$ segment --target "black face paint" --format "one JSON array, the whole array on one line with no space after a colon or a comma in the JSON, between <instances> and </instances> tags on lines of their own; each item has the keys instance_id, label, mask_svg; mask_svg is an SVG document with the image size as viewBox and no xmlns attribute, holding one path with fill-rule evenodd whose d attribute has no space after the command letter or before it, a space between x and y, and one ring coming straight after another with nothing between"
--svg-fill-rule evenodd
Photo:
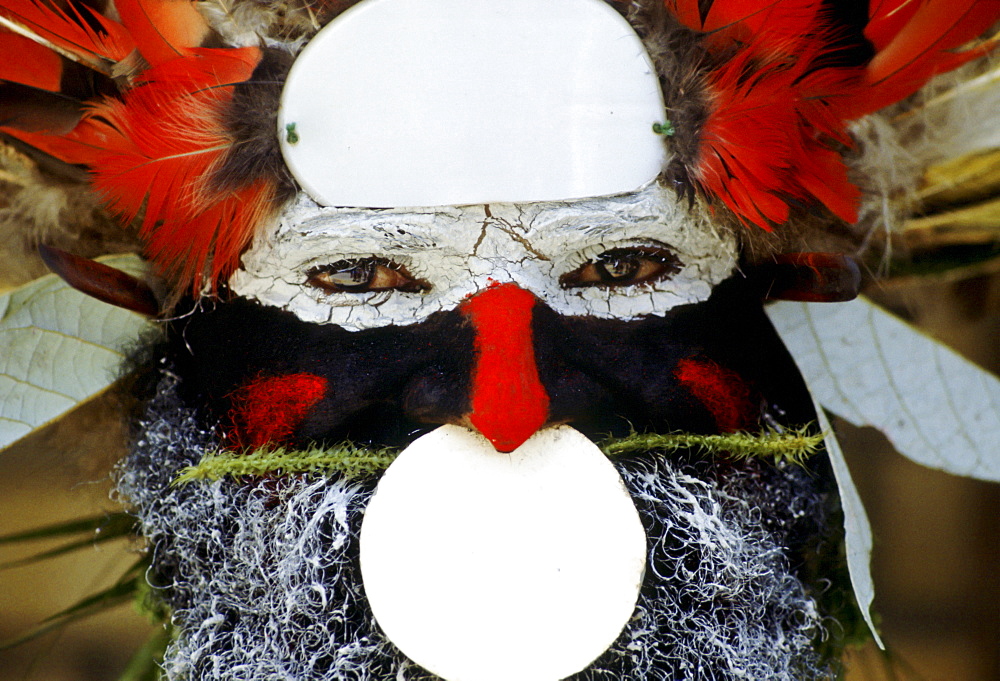
<instances>
[{"instance_id":1,"label":"black face paint","mask_svg":"<svg viewBox=\"0 0 1000 681\"><path fill-rule=\"evenodd\" d=\"M664 315L626 321L560 316L541 303L535 305L532 325L538 374L551 400L549 423L567 423L591 435L626 433L629 429L710 433L744 428L754 430L770 422L798 426L812 420L811 403L794 366L756 301L737 278L720 285L706 303L678 307ZM235 392L261 378L306 374L325 378L328 391L297 424L290 444L331 443L347 438L374 445L404 445L436 424L459 423L469 408L470 371L474 360L474 331L460 311L438 312L422 323L350 332L335 326L304 323L290 313L239 299L198 310L173 324L166 353L182 379L181 392L192 406L205 407L206 427L219 423L227 430ZM738 396L715 392L736 389Z\"/></svg>"}]
</instances>

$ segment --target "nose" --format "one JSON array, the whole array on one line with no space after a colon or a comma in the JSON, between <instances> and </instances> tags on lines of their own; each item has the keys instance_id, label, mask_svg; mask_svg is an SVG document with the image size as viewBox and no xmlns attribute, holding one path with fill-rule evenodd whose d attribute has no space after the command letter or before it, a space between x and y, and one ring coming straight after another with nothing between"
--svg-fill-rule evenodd
<instances>
[{"instance_id":1,"label":"nose","mask_svg":"<svg viewBox=\"0 0 1000 681\"><path fill-rule=\"evenodd\" d=\"M535 359L532 328L532 314L537 298L512 283L495 285L467 299L459 309L467 316L475 331L475 356L468 421L501 452L511 452L521 445L548 420L549 397L539 378Z\"/></svg>"}]
</instances>

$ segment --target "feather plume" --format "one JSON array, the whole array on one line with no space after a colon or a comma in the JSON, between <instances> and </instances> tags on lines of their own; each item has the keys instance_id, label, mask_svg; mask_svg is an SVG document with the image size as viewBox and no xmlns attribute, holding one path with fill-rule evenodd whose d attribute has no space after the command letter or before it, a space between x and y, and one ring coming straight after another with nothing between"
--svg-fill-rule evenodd
<instances>
[{"instance_id":1,"label":"feather plume","mask_svg":"<svg viewBox=\"0 0 1000 681\"><path fill-rule=\"evenodd\" d=\"M128 62L135 48L135 43L123 26L99 14L82 4L69 4L65 10L45 0L4 0L0 7L0 25L15 33L25 36L52 49L63 56L86 65L95 70L110 76L118 62Z\"/></svg>"},{"instance_id":2,"label":"feather plume","mask_svg":"<svg viewBox=\"0 0 1000 681\"><path fill-rule=\"evenodd\" d=\"M117 81L123 91L119 96L95 98L87 102L81 119L79 109L60 116L41 119L27 115L35 103L61 96L10 83L0 95L0 111L8 120L3 132L64 162L89 166L95 191L126 223L141 217L141 234L158 269L197 292L231 272L262 218L273 210L276 193L274 177L247 174L219 182L218 169L232 166L231 156L247 156L246 150L233 154L234 140L229 113L236 86L250 78L262 57L259 48L209 49L198 47L212 32L191 0L117 0L121 25L73 3L65 11L45 3L50 0L3 0L5 16L13 17L32 39L51 49L88 56L80 61L106 74L128 72L128 77ZM58 89L59 81L50 73L47 80L32 76L34 82ZM132 45L140 45L141 58L137 58Z\"/></svg>"},{"instance_id":3,"label":"feather plume","mask_svg":"<svg viewBox=\"0 0 1000 681\"><path fill-rule=\"evenodd\" d=\"M192 49L200 46L211 32L208 23L190 0L116 0L115 6L124 24L128 29L144 59L150 64L155 66L176 58L192 54Z\"/></svg>"},{"instance_id":4,"label":"feather plume","mask_svg":"<svg viewBox=\"0 0 1000 681\"><path fill-rule=\"evenodd\" d=\"M119 100L106 100L93 113L91 119L103 119L118 138L112 149L93 158L94 188L126 222L135 219L144 208L141 231L149 246L149 254L162 269L192 283L196 291L231 271L241 250L247 245L261 217L269 211L274 189L265 181L253 181L222 191L212 183L213 175L234 144L223 122L235 85L249 78L262 56L258 48L220 49L192 48L187 57L168 61L142 74L142 82Z\"/></svg>"},{"instance_id":5,"label":"feather plume","mask_svg":"<svg viewBox=\"0 0 1000 681\"><path fill-rule=\"evenodd\" d=\"M842 152L852 144L846 130L850 121L907 97L925 84L934 74L954 69L994 47L990 42L962 52L954 52L1000 19L1000 3L996 0L931 0L919 3L911 0L872 0L865 36L874 49L864 64L843 64L845 33L823 3L807 0L663 0L679 22L700 34L707 54L700 71L707 111L698 130L686 132L697 137L696 152L688 153L683 173L704 195L717 198L742 221L769 229L788 220L793 206L821 205L845 222L855 222L861 193L849 180Z\"/></svg>"}]
</instances>

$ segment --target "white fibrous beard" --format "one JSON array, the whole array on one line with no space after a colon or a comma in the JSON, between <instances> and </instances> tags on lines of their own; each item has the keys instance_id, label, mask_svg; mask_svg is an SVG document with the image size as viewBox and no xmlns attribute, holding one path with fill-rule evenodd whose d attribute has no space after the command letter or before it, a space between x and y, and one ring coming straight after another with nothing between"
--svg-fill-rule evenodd
<instances>
[{"instance_id":1,"label":"white fibrous beard","mask_svg":"<svg viewBox=\"0 0 1000 681\"><path fill-rule=\"evenodd\" d=\"M215 441L178 397L172 379L165 379L149 407L132 452L119 466L118 490L137 514L152 551L151 581L172 612L177 634L164 656L165 680L411 680L436 678L405 658L380 632L365 598L358 563L358 535L362 513L377 481L331 479L320 476L295 476L171 485L181 468L196 463ZM827 634L816 602L790 568L783 547L791 520L825 523L825 502L807 471L792 466L776 468L771 464L730 469L717 478L653 453L616 462L646 528L649 553L646 575L635 613L614 645L573 679L719 680L754 679L800 681L835 677L815 649Z\"/></svg>"}]
</instances>

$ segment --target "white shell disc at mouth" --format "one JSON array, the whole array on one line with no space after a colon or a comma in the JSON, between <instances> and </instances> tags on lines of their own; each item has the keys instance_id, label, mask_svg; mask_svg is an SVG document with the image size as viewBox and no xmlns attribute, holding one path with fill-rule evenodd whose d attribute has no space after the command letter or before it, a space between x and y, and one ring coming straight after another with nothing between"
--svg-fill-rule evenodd
<instances>
[{"instance_id":1,"label":"white shell disc at mouth","mask_svg":"<svg viewBox=\"0 0 1000 681\"><path fill-rule=\"evenodd\" d=\"M482 435L458 426L444 426L414 441L386 471L367 507L361 529L360 556L363 584L375 617L388 638L412 660L448 681L556 681L583 669L613 643L633 613L644 571L646 548L645 534L633 503L617 471L594 444L577 431L565 425L540 431L511 454L497 453Z\"/></svg>"}]
</instances>

